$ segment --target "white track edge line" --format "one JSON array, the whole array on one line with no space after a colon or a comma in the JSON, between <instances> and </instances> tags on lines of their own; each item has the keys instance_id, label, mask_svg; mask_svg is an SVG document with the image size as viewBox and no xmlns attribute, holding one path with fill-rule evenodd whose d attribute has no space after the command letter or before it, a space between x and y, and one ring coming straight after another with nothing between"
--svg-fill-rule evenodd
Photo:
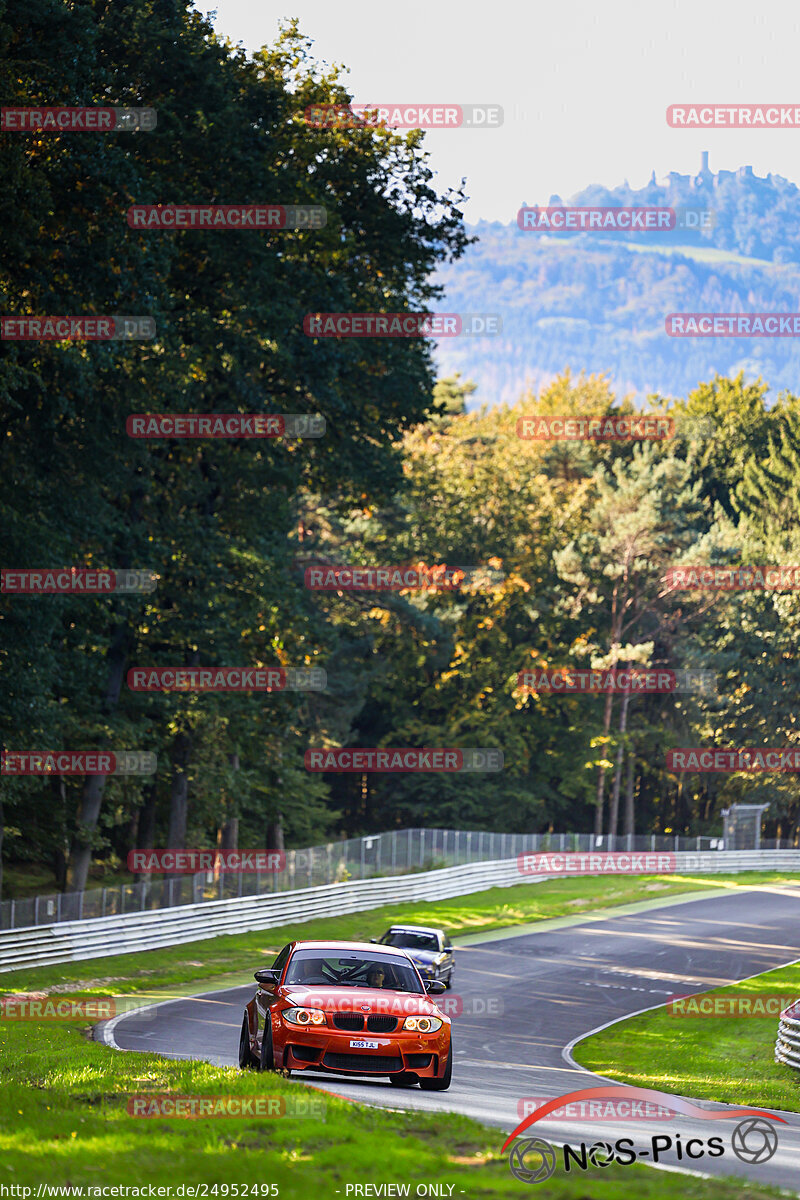
<instances>
[{"instance_id":1,"label":"white track edge line","mask_svg":"<svg viewBox=\"0 0 800 1200\"><path fill-rule=\"evenodd\" d=\"M575 1060L572 1052L579 1043L622 1022L665 1007L672 1001L664 1001L616 1018L570 1040L562 1050L562 1057L569 1066L593 1078L618 1086L625 1086L618 1080L609 1078L592 1071ZM731 987L766 974L796 965L800 959L793 959L765 971L758 971L737 981L722 986ZM683 1097L700 1106L707 1104L718 1104L731 1108L737 1106L720 1101L698 1100L692 1097ZM799 1113L788 1110L774 1109L779 1113L785 1113L789 1116L797 1117ZM702 991L692 995L706 995ZM718 990L709 987L708 992Z\"/></svg>"}]
</instances>

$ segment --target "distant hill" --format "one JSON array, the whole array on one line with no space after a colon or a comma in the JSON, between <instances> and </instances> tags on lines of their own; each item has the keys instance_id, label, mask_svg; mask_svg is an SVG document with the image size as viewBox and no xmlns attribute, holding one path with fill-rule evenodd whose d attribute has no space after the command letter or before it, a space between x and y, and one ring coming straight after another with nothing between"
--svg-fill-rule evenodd
<instances>
[{"instance_id":1,"label":"distant hill","mask_svg":"<svg viewBox=\"0 0 800 1200\"><path fill-rule=\"evenodd\" d=\"M620 392L636 392L643 401L648 394L682 395L716 371L727 375L743 369L749 380L761 375L774 395L783 388L800 392L800 338L670 338L664 331L664 318L671 311L734 312L800 312L800 189L781 176L756 177L749 168L711 174L705 154L697 176L671 175L642 189L589 187L571 198L528 199L528 204L667 206L711 209L714 226L703 231L544 233L520 230L516 223L480 222L469 231L480 239L459 262L442 267L437 278L446 288L446 311L500 313L504 329L500 337L439 339L436 360L442 375L458 370L479 384L470 406L516 401L527 383L537 387L566 368L605 371Z\"/></svg>"}]
</instances>

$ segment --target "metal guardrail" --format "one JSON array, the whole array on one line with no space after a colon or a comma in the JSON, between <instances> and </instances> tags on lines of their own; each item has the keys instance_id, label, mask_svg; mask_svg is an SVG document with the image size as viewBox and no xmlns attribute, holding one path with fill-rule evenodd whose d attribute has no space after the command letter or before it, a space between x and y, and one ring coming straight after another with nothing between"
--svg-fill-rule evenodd
<instances>
[{"instance_id":1,"label":"metal guardrail","mask_svg":"<svg viewBox=\"0 0 800 1200\"><path fill-rule=\"evenodd\" d=\"M513 884L542 882L552 875L521 875L515 856L499 860L468 864L414 874L336 883L275 894L205 902L167 909L125 914L0 933L0 972L178 945L224 935L269 929L291 922L303 922L318 917L361 911L385 904L437 900ZM675 873L692 874L772 870L800 872L800 850L760 851L679 852L676 856Z\"/></svg>"},{"instance_id":2,"label":"metal guardrail","mask_svg":"<svg viewBox=\"0 0 800 1200\"><path fill-rule=\"evenodd\" d=\"M518 834L418 828L391 831L286 852L286 870L278 874L240 874L205 872L162 880L151 877L135 883L71 893L58 893L0 901L0 931L176 907L239 897L257 896L346 881L406 873L418 870L511 858L521 852L610 850L637 851L723 850L723 838L652 835L624 835L613 838L585 833Z\"/></svg>"},{"instance_id":3,"label":"metal guardrail","mask_svg":"<svg viewBox=\"0 0 800 1200\"><path fill-rule=\"evenodd\" d=\"M781 1013L775 1051L775 1060L800 1070L800 999Z\"/></svg>"},{"instance_id":4,"label":"metal guardrail","mask_svg":"<svg viewBox=\"0 0 800 1200\"><path fill-rule=\"evenodd\" d=\"M425 873L327 885L274 895L217 901L165 910L123 915L0 934L0 971L179 945L226 934L243 933L321 917L361 911L392 902L440 899L522 881L515 860L464 865Z\"/></svg>"}]
</instances>

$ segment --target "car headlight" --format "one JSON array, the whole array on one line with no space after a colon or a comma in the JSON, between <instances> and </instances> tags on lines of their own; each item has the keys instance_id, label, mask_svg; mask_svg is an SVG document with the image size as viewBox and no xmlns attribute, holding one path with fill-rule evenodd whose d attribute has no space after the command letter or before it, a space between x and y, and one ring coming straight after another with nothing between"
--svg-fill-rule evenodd
<instances>
[{"instance_id":1,"label":"car headlight","mask_svg":"<svg viewBox=\"0 0 800 1200\"><path fill-rule=\"evenodd\" d=\"M410 1016L404 1019L403 1029L423 1033L436 1032L441 1028L443 1023L441 1019L433 1017L423 1016Z\"/></svg>"},{"instance_id":2,"label":"car headlight","mask_svg":"<svg viewBox=\"0 0 800 1200\"><path fill-rule=\"evenodd\" d=\"M326 1024L326 1013L322 1010L311 1008L294 1007L286 1010L282 1013L284 1020L290 1023L301 1026L318 1026Z\"/></svg>"}]
</instances>

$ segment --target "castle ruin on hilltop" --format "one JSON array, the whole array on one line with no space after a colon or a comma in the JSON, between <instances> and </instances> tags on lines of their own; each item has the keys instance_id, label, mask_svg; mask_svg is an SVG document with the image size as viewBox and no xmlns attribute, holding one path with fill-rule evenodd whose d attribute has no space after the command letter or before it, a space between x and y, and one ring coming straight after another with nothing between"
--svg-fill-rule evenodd
<instances>
[{"instance_id":1,"label":"castle ruin on hilltop","mask_svg":"<svg viewBox=\"0 0 800 1200\"><path fill-rule=\"evenodd\" d=\"M670 185L687 184L694 189L701 189L714 188L727 179L742 178L761 178L754 175L751 164L740 167L735 171L720 170L716 175L710 171L708 163L709 157L709 151L702 151L701 156L701 163L700 170L696 175L684 174L673 171L669 172L667 180ZM655 170L653 170L649 184L656 184ZM768 174L767 178L772 178Z\"/></svg>"}]
</instances>

